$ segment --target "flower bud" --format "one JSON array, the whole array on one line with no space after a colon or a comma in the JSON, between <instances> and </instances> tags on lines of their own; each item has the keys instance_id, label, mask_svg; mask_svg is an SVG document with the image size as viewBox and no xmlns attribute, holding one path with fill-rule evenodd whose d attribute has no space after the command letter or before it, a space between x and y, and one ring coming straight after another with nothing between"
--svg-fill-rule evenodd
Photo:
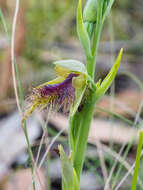
<instances>
[{"instance_id":1,"label":"flower bud","mask_svg":"<svg viewBox=\"0 0 143 190\"><path fill-rule=\"evenodd\" d=\"M92 37L95 25L94 23L89 22L85 21L87 22L84 22L84 25L88 33L90 40Z\"/></svg>"},{"instance_id":2,"label":"flower bud","mask_svg":"<svg viewBox=\"0 0 143 190\"><path fill-rule=\"evenodd\" d=\"M95 23L96 22L97 14L97 0L88 0L84 9L83 16L83 20L84 22L88 22Z\"/></svg>"}]
</instances>

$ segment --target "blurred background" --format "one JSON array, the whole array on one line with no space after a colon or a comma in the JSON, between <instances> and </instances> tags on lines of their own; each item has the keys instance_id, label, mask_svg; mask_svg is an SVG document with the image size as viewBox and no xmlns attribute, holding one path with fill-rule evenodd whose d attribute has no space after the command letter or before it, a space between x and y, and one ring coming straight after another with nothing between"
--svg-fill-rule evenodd
<instances>
[{"instance_id":1,"label":"blurred background","mask_svg":"<svg viewBox=\"0 0 143 190\"><path fill-rule=\"evenodd\" d=\"M116 57L121 47L125 48L122 62L118 74L114 83L106 95L98 104L95 110L94 119L91 128L82 178L81 185L81 190L103 190L109 181L109 190L117 188L120 182L134 164L138 139L138 132L143 126L143 25L143 0L120 0L115 2L111 13L104 24L98 55L95 81L104 78L113 64ZM31 0L21 0L16 27L15 42L15 51L17 70L18 86L22 86L18 92L22 103L28 95L31 88L45 82L55 78L53 61L63 59L77 59L84 62L85 58L76 33L76 13L77 1L73 0L43 0L39 1ZM13 16L15 7L15 0L0 0L0 106L0 190L12 190L16 189L21 190L30 189L32 182L28 159L27 147L23 131L20 122L21 118L17 110L16 101L13 88L13 84L11 68L11 59L9 41L11 37ZM30 142L34 157L37 161L37 165L41 168L39 174L42 184L44 184L44 189L53 190L61 190L61 178L59 157L57 153L58 144L62 143L68 154L68 143L67 136L68 118L61 112L56 114L47 121L47 113L36 113L29 118L27 123ZM123 190L129 189L132 177L132 171L118 189ZM141 163L140 174L140 181L136 190L141 190L143 182L143 166ZM38 177L36 190L41 188Z\"/></svg>"}]
</instances>

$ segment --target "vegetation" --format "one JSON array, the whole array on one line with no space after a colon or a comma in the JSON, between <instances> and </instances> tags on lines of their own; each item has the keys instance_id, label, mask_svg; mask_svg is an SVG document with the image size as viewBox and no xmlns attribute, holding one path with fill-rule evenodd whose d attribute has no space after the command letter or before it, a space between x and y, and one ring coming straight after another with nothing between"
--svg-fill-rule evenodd
<instances>
[{"instance_id":1,"label":"vegetation","mask_svg":"<svg viewBox=\"0 0 143 190\"><path fill-rule=\"evenodd\" d=\"M23 66L19 69L24 71L24 74L30 73L29 68L34 72L41 73L47 68L46 62L42 57L43 50L51 49L50 54L54 57L48 63L48 70L45 76L37 78L31 93L29 96L28 108L24 110L23 85L25 86L25 91L27 91L27 85L21 84L21 77L17 62L13 57L12 62L15 67L15 73L13 73L13 78L16 77L16 81L14 80L17 104L21 115L24 128L25 137L27 142L30 161L30 165L33 178L33 189L36 190L35 182L36 164L33 157L33 153L30 146L29 135L27 131L26 120L36 109L42 110L46 108L49 112L69 112L69 133L68 137L69 155L68 157L61 145L58 147L61 161L62 181L62 190L80 190L80 179L84 165L88 171L94 172L105 189L118 189L127 176L122 177L123 174L128 174L123 167L126 158L132 146L133 140L127 146L124 143L119 153L119 157L123 150L122 160L118 164L111 156L104 158L109 165L108 170L109 176L104 175L104 180L102 180L102 176L92 168L93 161L97 167L104 168L105 163L99 163L99 159L87 158L84 164L85 157L87 145L88 136L90 129L91 121L94 115L96 105L110 87L117 73L121 60L123 52L122 47L112 67L107 76L103 79L98 78L96 66L99 48L99 43L101 36L102 29L103 31L102 39L111 41L111 52L115 52L114 40L120 36L124 40L129 40L132 34L127 35L126 31L122 31L123 27L120 28L115 19L118 18L119 12L123 6L125 11L129 6L128 1L124 2L122 1L115 4L115 9L112 14L116 17L109 15L114 0L89 0L85 2L79 1L77 6L74 2L71 6L71 1L62 1L62 3L44 0L38 4L33 1L30 2L28 11L26 15L27 25L27 34L25 48L23 57L32 64L27 67ZM57 52L53 52L52 47L55 40L58 44L62 44L70 43L70 35L76 42L75 23L79 40L84 53L85 60L77 60L71 56L65 59L66 56L59 61L54 61L55 69L55 73L52 71L54 66L50 64L53 60L59 60L61 56ZM142 175L139 170L140 162L142 151L142 147L143 137L141 130L137 151L135 166L131 187L125 187L133 190L142 188ZM109 118L113 121L115 116L126 123L140 128L141 124L124 117L111 111L102 109L113 116ZM8 27L1 9L1 15L2 25L9 39L10 33L7 29ZM123 73L132 78L139 86L142 90L142 82L135 76L130 73ZM46 83L40 84L43 81L47 80L47 73L50 79L55 77L56 72L57 78ZM111 139L110 146L111 151L117 149ZM14 52L14 47L12 50L12 40L8 42L11 44L11 56ZM110 94L114 97L114 90L112 85ZM77 8L76 23L75 20L75 6ZM56 135L52 128L49 134ZM59 27L59 33L55 32L58 25ZM47 129L43 134L42 138L47 134ZM109 17L108 22L105 21L108 15ZM64 136L61 140L65 142ZM133 52L131 48L129 54ZM111 60L108 62L113 62L114 58ZM113 30L115 23L115 31ZM109 29L107 35L107 27ZM119 33L115 32L119 29ZM136 49L140 49L139 45ZM42 149L39 146L39 151ZM29 82L28 85L32 86Z\"/></svg>"}]
</instances>

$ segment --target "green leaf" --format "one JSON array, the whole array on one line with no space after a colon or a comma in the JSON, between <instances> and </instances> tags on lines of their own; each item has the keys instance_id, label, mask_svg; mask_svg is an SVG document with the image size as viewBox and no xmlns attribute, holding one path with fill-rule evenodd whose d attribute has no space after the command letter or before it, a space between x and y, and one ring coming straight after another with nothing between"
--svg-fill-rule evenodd
<instances>
[{"instance_id":1,"label":"green leaf","mask_svg":"<svg viewBox=\"0 0 143 190\"><path fill-rule=\"evenodd\" d=\"M103 22L105 19L108 15L110 11L115 0L107 0L103 3L105 4L105 8L103 16ZM107 6L107 7L106 8L106 6Z\"/></svg>"},{"instance_id":2,"label":"green leaf","mask_svg":"<svg viewBox=\"0 0 143 190\"><path fill-rule=\"evenodd\" d=\"M136 188L139 189L136 187L137 185L139 175L139 171L140 167L141 156L143 144L143 131L141 130L140 129L139 140L139 141L137 149L136 159L135 163L134 172L132 180L131 190L136 190Z\"/></svg>"},{"instance_id":3,"label":"green leaf","mask_svg":"<svg viewBox=\"0 0 143 190\"><path fill-rule=\"evenodd\" d=\"M81 0L79 0L77 12L77 31L79 38L80 41L82 45L84 51L86 55L86 56L91 58L92 57L91 48L90 39L88 35L88 33L85 28L83 21L82 14L82 9Z\"/></svg>"},{"instance_id":4,"label":"green leaf","mask_svg":"<svg viewBox=\"0 0 143 190\"><path fill-rule=\"evenodd\" d=\"M73 167L73 172L74 180L75 190L79 190L79 183L77 174L75 169Z\"/></svg>"},{"instance_id":5,"label":"green leaf","mask_svg":"<svg viewBox=\"0 0 143 190\"><path fill-rule=\"evenodd\" d=\"M116 61L115 62L115 63L106 77L103 81L100 86L98 84L97 87L98 87L96 91L96 99L97 101L103 96L110 86L114 79L117 73L121 60L123 52L123 48L121 48L121 49L118 56Z\"/></svg>"},{"instance_id":6,"label":"green leaf","mask_svg":"<svg viewBox=\"0 0 143 190\"><path fill-rule=\"evenodd\" d=\"M74 170L71 162L67 156L66 155L64 151L62 146L60 144L59 146L60 158L61 162L62 174L62 179L63 185L62 183L63 190L79 190L78 179L76 176L76 174L75 170Z\"/></svg>"},{"instance_id":7,"label":"green leaf","mask_svg":"<svg viewBox=\"0 0 143 190\"><path fill-rule=\"evenodd\" d=\"M71 118L74 114L75 114L81 102L85 92L86 88L86 82L85 85L80 89L75 89L75 100L73 105L70 111Z\"/></svg>"},{"instance_id":8,"label":"green leaf","mask_svg":"<svg viewBox=\"0 0 143 190\"><path fill-rule=\"evenodd\" d=\"M63 67L71 71L77 72L85 74L87 73L85 66L82 62L75 60L62 60L58 61L55 61L54 63L55 65Z\"/></svg>"}]
</instances>

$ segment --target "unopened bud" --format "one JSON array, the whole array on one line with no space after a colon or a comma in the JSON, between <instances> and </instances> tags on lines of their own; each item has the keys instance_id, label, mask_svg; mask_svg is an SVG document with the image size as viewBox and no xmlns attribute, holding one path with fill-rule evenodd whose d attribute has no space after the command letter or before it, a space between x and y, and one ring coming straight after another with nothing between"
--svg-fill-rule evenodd
<instances>
[{"instance_id":1,"label":"unopened bud","mask_svg":"<svg viewBox=\"0 0 143 190\"><path fill-rule=\"evenodd\" d=\"M84 25L88 33L90 40L92 37L92 36L94 29L95 24L91 22L86 22L88 21L84 22Z\"/></svg>"},{"instance_id":2,"label":"unopened bud","mask_svg":"<svg viewBox=\"0 0 143 190\"><path fill-rule=\"evenodd\" d=\"M83 21L86 22L90 22L95 23L96 22L97 14L97 0L88 0L84 9L83 16Z\"/></svg>"}]
</instances>

